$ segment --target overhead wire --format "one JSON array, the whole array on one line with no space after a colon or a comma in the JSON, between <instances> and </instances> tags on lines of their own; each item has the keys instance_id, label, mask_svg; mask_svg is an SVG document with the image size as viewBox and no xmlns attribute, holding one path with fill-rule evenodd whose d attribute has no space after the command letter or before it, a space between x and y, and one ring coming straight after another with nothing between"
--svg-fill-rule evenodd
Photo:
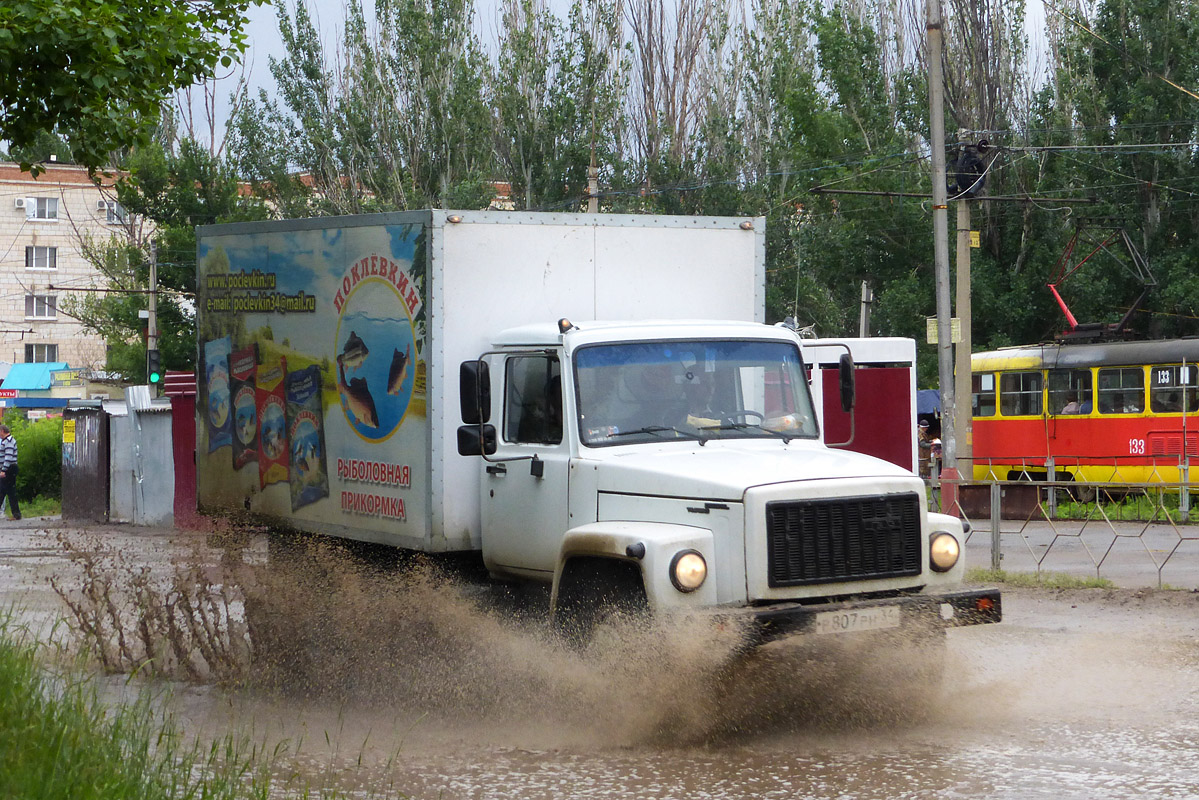
<instances>
[{"instance_id":1,"label":"overhead wire","mask_svg":"<svg viewBox=\"0 0 1199 800\"><path fill-rule=\"evenodd\" d=\"M1199 197L1199 193L1186 191L1187 190L1175 188L1169 185L1154 181L1149 181L1129 175L1101 166L1093 164L1088 164L1066 154L1064 157L1085 167L1103 172L1134 181L1136 185L1148 185L1187 195L1193 197Z\"/></svg>"},{"instance_id":2,"label":"overhead wire","mask_svg":"<svg viewBox=\"0 0 1199 800\"><path fill-rule=\"evenodd\" d=\"M1004 146L1007 151L1023 151L1032 153L1041 152L1068 151L1099 151L1108 150L1119 151L1166 150L1182 147L1193 149L1199 148L1199 141L1188 141L1184 142L1142 143L1124 144L1084 145L1044 145Z\"/></svg>"},{"instance_id":3,"label":"overhead wire","mask_svg":"<svg viewBox=\"0 0 1199 800\"><path fill-rule=\"evenodd\" d=\"M989 129L962 129L962 132L974 136L996 137L1001 136L1027 136L1033 134L1066 134L1083 132L1135 130L1154 128L1168 128L1182 126L1196 127L1197 121L1193 119L1183 119L1138 123L1120 122L1103 125L1085 126L1077 125L1066 127Z\"/></svg>"}]
</instances>

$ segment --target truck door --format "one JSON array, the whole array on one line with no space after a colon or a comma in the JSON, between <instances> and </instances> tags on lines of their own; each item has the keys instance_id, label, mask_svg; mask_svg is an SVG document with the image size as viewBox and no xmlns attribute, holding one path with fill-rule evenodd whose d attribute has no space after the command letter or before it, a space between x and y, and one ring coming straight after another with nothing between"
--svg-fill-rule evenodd
<instances>
[{"instance_id":1,"label":"truck door","mask_svg":"<svg viewBox=\"0 0 1199 800\"><path fill-rule=\"evenodd\" d=\"M567 530L569 446L564 431L561 362L555 353L520 353L506 356L502 362L503 390L496 462L487 464L482 487L483 556L486 562L550 580L554 569L563 533Z\"/></svg>"}]
</instances>

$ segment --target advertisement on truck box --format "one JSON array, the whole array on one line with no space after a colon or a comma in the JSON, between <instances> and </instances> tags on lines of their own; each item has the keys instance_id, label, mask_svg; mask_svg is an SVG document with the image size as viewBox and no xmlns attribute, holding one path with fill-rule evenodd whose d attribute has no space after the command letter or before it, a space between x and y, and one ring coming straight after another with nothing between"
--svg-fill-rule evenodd
<instances>
[{"instance_id":1,"label":"advertisement on truck box","mask_svg":"<svg viewBox=\"0 0 1199 800\"><path fill-rule=\"evenodd\" d=\"M392 533L421 536L426 517L427 444L425 330L425 234L420 223L383 226L264 231L200 239L197 304L200 318L200 442L197 450L199 503L319 524Z\"/></svg>"}]
</instances>

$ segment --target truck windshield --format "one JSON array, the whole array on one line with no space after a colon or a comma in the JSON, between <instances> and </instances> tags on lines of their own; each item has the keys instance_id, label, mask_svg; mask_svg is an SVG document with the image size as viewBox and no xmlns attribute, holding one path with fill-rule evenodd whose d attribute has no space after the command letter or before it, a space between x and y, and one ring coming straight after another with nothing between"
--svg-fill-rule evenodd
<instances>
[{"instance_id":1,"label":"truck windshield","mask_svg":"<svg viewBox=\"0 0 1199 800\"><path fill-rule=\"evenodd\" d=\"M754 340L682 340L591 345L577 350L574 357L581 442L587 446L601 446L680 439L700 440L732 438L816 438L818 431L798 347L786 342Z\"/></svg>"}]
</instances>

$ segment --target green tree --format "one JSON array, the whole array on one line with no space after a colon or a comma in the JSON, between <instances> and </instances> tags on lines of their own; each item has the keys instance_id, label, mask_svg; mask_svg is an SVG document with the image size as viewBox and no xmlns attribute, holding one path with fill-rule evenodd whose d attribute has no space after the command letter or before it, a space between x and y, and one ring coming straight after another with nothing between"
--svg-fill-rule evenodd
<instances>
[{"instance_id":1,"label":"green tree","mask_svg":"<svg viewBox=\"0 0 1199 800\"><path fill-rule=\"evenodd\" d=\"M37 164L45 162L54 161L69 163L72 157L70 145L60 137L50 130L43 130L34 136L32 140L23 146L13 147L7 155L7 159L16 162L26 164Z\"/></svg>"},{"instance_id":2,"label":"green tree","mask_svg":"<svg viewBox=\"0 0 1199 800\"><path fill-rule=\"evenodd\" d=\"M61 453L63 423L61 418L47 418L31 422L23 412L14 409L6 412L3 417L4 424L8 425L18 446L20 467L16 483L18 499L23 502L29 501L39 496L60 499L61 493L62 451Z\"/></svg>"},{"instance_id":3,"label":"green tree","mask_svg":"<svg viewBox=\"0 0 1199 800\"><path fill-rule=\"evenodd\" d=\"M279 23L286 51L282 59L272 59L271 70L279 89L277 102L264 92L237 115L233 147L236 163L281 216L466 205L485 206L493 195L488 181L495 175L495 159L490 145L495 121L484 97L488 67L473 27L474 13L472 0L380 0L376 5L375 33L369 33L360 1L350 2L343 45L334 57L323 48L317 28L302 3L291 14L280 4ZM294 171L297 166L311 192L298 185Z\"/></svg>"},{"instance_id":4,"label":"green tree","mask_svg":"<svg viewBox=\"0 0 1199 800\"><path fill-rule=\"evenodd\" d=\"M165 369L189 369L194 367L197 349L195 318L190 299L195 290L196 226L266 218L266 209L259 200L243 197L231 166L186 138L171 150L156 142L133 152L128 163L128 175L116 184L117 198L128 215L126 229L113 240L86 242L84 251L92 265L105 275L111 287L128 291L67 297L63 307L89 329L104 336L109 345L107 367L130 381L145 380L144 320L138 314L146 309L150 259L157 259L159 348Z\"/></svg>"},{"instance_id":5,"label":"green tree","mask_svg":"<svg viewBox=\"0 0 1199 800\"><path fill-rule=\"evenodd\" d=\"M514 196L524 208L573 206L576 211L583 201L592 151L609 173L619 150L622 98L626 89L628 65L620 44L620 18L614 5L573 3L564 22L555 17L540 0L507 0L503 5L503 25L498 56L488 92L497 117L494 133L494 148L502 175L512 183Z\"/></svg>"},{"instance_id":6,"label":"green tree","mask_svg":"<svg viewBox=\"0 0 1199 800\"><path fill-rule=\"evenodd\" d=\"M0 4L0 139L7 140L18 153L34 145L45 131L55 131L71 144L76 161L95 169L106 164L110 152L134 141L146 142L159 118L159 108L171 93L211 74L220 66L228 67L245 48L245 11L263 0L200 0L180 3L116 2L109 0L61 0L52 3L14 0ZM40 167L25 161L22 166L36 173Z\"/></svg>"},{"instance_id":7,"label":"green tree","mask_svg":"<svg viewBox=\"0 0 1199 800\"><path fill-rule=\"evenodd\" d=\"M1192 266L1199 253L1193 187L1199 176L1199 165L1189 144L1199 133L1195 118L1199 103L1192 94L1199 85L1199 7L1156 0L1101 0L1086 19L1074 12L1055 15L1060 33L1055 38L1055 85L1053 94L1039 99L1047 132L1029 134L1030 145L1051 144L1062 149L1043 155L1044 184L1080 186L1098 202L1085 215L1103 220L1090 231L1091 237L1101 236L1106 225L1123 225L1153 269L1158 284L1147 300L1147 312L1132 322L1139 333L1157 338L1195 333L1199 309L1199 281ZM1142 291L1141 283L1125 266L1126 258L1101 256L1084 266L1085 272L1062 286L1062 293L1081 322L1115 322ZM1064 222L1048 233L1056 239L1058 255L1073 234L1074 223ZM1061 328L1059 311L1052 316Z\"/></svg>"},{"instance_id":8,"label":"green tree","mask_svg":"<svg viewBox=\"0 0 1199 800\"><path fill-rule=\"evenodd\" d=\"M444 207L451 189L458 183L476 183L489 178L495 162L488 146L493 126L492 115L483 94L488 70L481 45L474 32L474 5L472 0L380 0L377 5L377 18L385 48L380 50L380 65L397 107L391 123L397 125L408 168L412 200Z\"/></svg>"}]
</instances>

